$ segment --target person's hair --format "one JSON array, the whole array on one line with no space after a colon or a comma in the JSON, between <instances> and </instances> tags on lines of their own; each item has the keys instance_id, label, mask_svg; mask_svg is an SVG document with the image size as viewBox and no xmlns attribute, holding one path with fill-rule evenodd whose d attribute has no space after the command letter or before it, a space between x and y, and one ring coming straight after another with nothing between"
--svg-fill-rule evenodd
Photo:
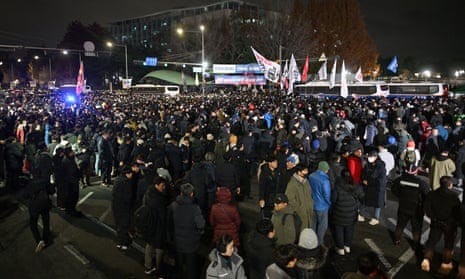
<instances>
[{"instance_id":1,"label":"person's hair","mask_svg":"<svg viewBox=\"0 0 465 279\"><path fill-rule=\"evenodd\" d=\"M274 251L273 256L275 262L279 267L284 268L292 261L298 257L298 253L299 253L297 246L293 244L286 244L278 246Z\"/></svg>"},{"instance_id":2,"label":"person's hair","mask_svg":"<svg viewBox=\"0 0 465 279\"><path fill-rule=\"evenodd\" d=\"M261 234L264 235L266 235L274 230L274 226L270 219L262 219L256 223L256 231Z\"/></svg>"},{"instance_id":3,"label":"person's hair","mask_svg":"<svg viewBox=\"0 0 465 279\"><path fill-rule=\"evenodd\" d=\"M331 153L330 157L330 161L332 162L336 162L341 158L341 154L335 153Z\"/></svg>"},{"instance_id":4,"label":"person's hair","mask_svg":"<svg viewBox=\"0 0 465 279\"><path fill-rule=\"evenodd\" d=\"M180 188L181 195L185 196L189 196L196 191L193 185L189 183L185 183L181 185Z\"/></svg>"},{"instance_id":5,"label":"person's hair","mask_svg":"<svg viewBox=\"0 0 465 279\"><path fill-rule=\"evenodd\" d=\"M440 179L440 187L445 188L447 188L452 182L452 180L450 176L442 176Z\"/></svg>"},{"instance_id":6,"label":"person's hair","mask_svg":"<svg viewBox=\"0 0 465 279\"><path fill-rule=\"evenodd\" d=\"M308 168L306 165L302 164L297 164L299 165L295 166L295 173L296 173L305 169L309 169Z\"/></svg>"},{"instance_id":7,"label":"person's hair","mask_svg":"<svg viewBox=\"0 0 465 279\"><path fill-rule=\"evenodd\" d=\"M219 253L225 253L227 248L227 245L233 241L233 239L231 235L227 234L222 234L218 236L218 237L215 244L216 244L216 249L217 249Z\"/></svg>"},{"instance_id":8,"label":"person's hair","mask_svg":"<svg viewBox=\"0 0 465 279\"><path fill-rule=\"evenodd\" d=\"M358 269L362 274L367 275L372 273L377 269L379 264L379 260L378 255L374 252L368 252L364 254L363 254L358 257L357 262Z\"/></svg>"},{"instance_id":9,"label":"person's hair","mask_svg":"<svg viewBox=\"0 0 465 279\"><path fill-rule=\"evenodd\" d=\"M154 185L158 185L162 183L165 183L166 186L168 184L165 178L158 176L153 179L153 183Z\"/></svg>"},{"instance_id":10,"label":"person's hair","mask_svg":"<svg viewBox=\"0 0 465 279\"><path fill-rule=\"evenodd\" d=\"M350 169L344 168L341 172L341 178L344 183L347 184L353 185L354 183L353 177L352 176L349 170Z\"/></svg>"}]
</instances>

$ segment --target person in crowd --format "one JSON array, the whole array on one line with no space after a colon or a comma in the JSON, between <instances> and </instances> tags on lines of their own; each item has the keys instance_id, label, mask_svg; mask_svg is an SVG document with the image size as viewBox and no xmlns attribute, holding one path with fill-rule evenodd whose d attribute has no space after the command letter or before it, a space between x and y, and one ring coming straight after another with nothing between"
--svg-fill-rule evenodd
<instances>
[{"instance_id":1,"label":"person in crowd","mask_svg":"<svg viewBox=\"0 0 465 279\"><path fill-rule=\"evenodd\" d=\"M62 167L64 172L63 176L64 182L64 199L65 203L64 206L67 214L73 216L78 217L82 216L82 213L76 209L76 207L79 197L79 188L80 172L75 159L75 154L70 145L64 149L64 156L62 160Z\"/></svg>"},{"instance_id":2,"label":"person in crowd","mask_svg":"<svg viewBox=\"0 0 465 279\"><path fill-rule=\"evenodd\" d=\"M249 275L250 278L265 278L265 269L273 263L272 255L275 248L275 230L272 221L269 219L261 219L257 222L255 230L250 233L247 242L247 256Z\"/></svg>"},{"instance_id":3,"label":"person in crowd","mask_svg":"<svg viewBox=\"0 0 465 279\"><path fill-rule=\"evenodd\" d=\"M386 196L386 187L387 181L385 164L382 160L378 159L378 153L375 151L369 151L367 159L367 163L363 170L362 177L362 184L365 188L365 202L364 204L368 207L374 207L374 212L373 217L369 222L370 225L375 225L379 224L381 209L385 206Z\"/></svg>"},{"instance_id":4,"label":"person in crowd","mask_svg":"<svg viewBox=\"0 0 465 279\"><path fill-rule=\"evenodd\" d=\"M113 164L114 154L113 148L110 140L111 134L111 130L105 130L102 135L99 139L97 147L98 152L98 156L100 164L100 169L102 182L102 186L107 187L112 184L111 177L112 168Z\"/></svg>"},{"instance_id":5,"label":"person in crowd","mask_svg":"<svg viewBox=\"0 0 465 279\"><path fill-rule=\"evenodd\" d=\"M435 156L437 157L440 156L441 151L445 149L445 143L444 139L440 136L439 137L439 133L438 128L434 127L431 132L431 134L426 140L425 146L424 161L423 163L428 167L429 167L431 163L431 159Z\"/></svg>"},{"instance_id":6,"label":"person in crowd","mask_svg":"<svg viewBox=\"0 0 465 279\"><path fill-rule=\"evenodd\" d=\"M297 214L293 207L289 205L288 197L284 194L277 194L274 201L274 211L271 220L275 229L275 236L277 245L289 244L293 244L297 243L301 228L297 228L299 222L301 222L300 218ZM296 220L297 217L300 220Z\"/></svg>"},{"instance_id":7,"label":"person in crowd","mask_svg":"<svg viewBox=\"0 0 465 279\"><path fill-rule=\"evenodd\" d=\"M337 153L333 153L330 155L330 159L328 162L329 167L328 176L330 180L332 189L334 189L336 182L339 178L341 176L341 172L344 167L347 167L340 164L342 163L341 158L343 157L339 154Z\"/></svg>"},{"instance_id":8,"label":"person in crowd","mask_svg":"<svg viewBox=\"0 0 465 279\"><path fill-rule=\"evenodd\" d=\"M261 171L258 183L259 191L259 205L262 211L264 218L270 218L274 207L274 201L276 194L280 193L279 184L281 178L280 171L278 168L278 161L274 155L271 154L265 158L267 163L261 166Z\"/></svg>"},{"instance_id":9,"label":"person in crowd","mask_svg":"<svg viewBox=\"0 0 465 279\"><path fill-rule=\"evenodd\" d=\"M333 235L336 247L336 253L342 256L346 254L350 254L353 240L355 225L357 219L360 203L364 197L364 193L353 180L352 176L349 170L345 168L341 172L340 180L338 179L331 195L332 209L330 218L333 225Z\"/></svg>"},{"instance_id":10,"label":"person in crowd","mask_svg":"<svg viewBox=\"0 0 465 279\"><path fill-rule=\"evenodd\" d=\"M294 153L290 153L288 157L284 157L284 164L280 166L279 167L281 175L280 184L280 192L285 192L287 188L287 186L291 178L295 172L295 168L300 162L298 156ZM278 159L278 163L279 165L279 161Z\"/></svg>"},{"instance_id":11,"label":"person in crowd","mask_svg":"<svg viewBox=\"0 0 465 279\"><path fill-rule=\"evenodd\" d=\"M313 230L309 228L305 228L300 234L298 244L298 252L299 250L298 259L296 265L297 266L299 275L298 278L303 279L308 279L315 278L315 274L326 262L326 260L328 249L323 246L319 244L317 236Z\"/></svg>"},{"instance_id":12,"label":"person in crowd","mask_svg":"<svg viewBox=\"0 0 465 279\"><path fill-rule=\"evenodd\" d=\"M17 141L15 137L10 137L6 139L5 146L4 155L6 174L6 186L10 191L14 191L18 189L20 185L19 178L22 174L23 161L24 157L24 147Z\"/></svg>"},{"instance_id":13,"label":"person in crowd","mask_svg":"<svg viewBox=\"0 0 465 279\"><path fill-rule=\"evenodd\" d=\"M131 223L132 195L133 194L131 181L133 174L131 167L127 166L122 169L120 174L115 180L115 184L112 191L112 209L116 227L117 235L117 239L118 243L116 247L122 251L126 251L131 243L131 239L129 235L129 231L131 227Z\"/></svg>"},{"instance_id":14,"label":"person in crowd","mask_svg":"<svg viewBox=\"0 0 465 279\"><path fill-rule=\"evenodd\" d=\"M302 225L301 229L306 228L310 228L312 223L314 203L312 196L311 189L307 178L308 174L308 166L299 165L295 167L296 170L294 174L291 178L289 182L285 193L288 198L290 203L296 211L302 221Z\"/></svg>"},{"instance_id":15,"label":"person in crowd","mask_svg":"<svg viewBox=\"0 0 465 279\"><path fill-rule=\"evenodd\" d=\"M439 188L428 193L425 200L424 205L425 214L431 219L430 231L428 239L424 246L424 258L421 264L421 269L428 272L430 271L434 253L434 248L444 234L444 247L443 251L441 269L446 272L450 271L453 267L452 262L453 250L457 231L457 227L460 221L460 201L457 196L452 190L454 182L456 182L453 177L447 176L442 176L440 179L440 186Z\"/></svg>"},{"instance_id":16,"label":"person in crowd","mask_svg":"<svg viewBox=\"0 0 465 279\"><path fill-rule=\"evenodd\" d=\"M145 269L145 274L150 275L154 274L156 271L160 275L161 269L161 265L163 257L164 245L166 242L166 232L167 228L166 221L167 212L166 214L167 200L166 191L167 181L161 177L157 177L153 180L152 187L148 188L143 198L145 203L150 208L154 220L151 221L155 224L155 231L147 235L142 236L146 242L145 251L145 259L144 263ZM154 262L154 257L155 259L155 265Z\"/></svg>"},{"instance_id":17,"label":"person in crowd","mask_svg":"<svg viewBox=\"0 0 465 279\"><path fill-rule=\"evenodd\" d=\"M363 167L362 160L362 155L363 155L361 147L355 147L347 146L346 149L349 153L348 157L346 158L347 166L347 167L351 174L352 178L356 184L361 186L359 187L363 187L361 181ZM358 221L362 222L365 221L365 217L359 212L358 219ZM360 206L360 211L365 206L363 201ZM352 149L352 152L348 151Z\"/></svg>"},{"instance_id":18,"label":"person in crowd","mask_svg":"<svg viewBox=\"0 0 465 279\"><path fill-rule=\"evenodd\" d=\"M328 174L330 168L326 161L320 161L318 164L318 169L314 172L309 175L308 178L312 191L312 198L314 202L313 215L311 227L317 234L318 240L319 245L324 245L324 237L326 233L328 226L328 215L331 204L331 183Z\"/></svg>"},{"instance_id":19,"label":"person in crowd","mask_svg":"<svg viewBox=\"0 0 465 279\"><path fill-rule=\"evenodd\" d=\"M216 194L216 199L217 203L212 206L209 219L210 224L213 228L213 241L215 241L220 235L224 234L228 234L232 236L234 240L235 247L240 247L239 230L241 225L241 221L237 205L232 203L232 194L228 188L219 188Z\"/></svg>"},{"instance_id":20,"label":"person in crowd","mask_svg":"<svg viewBox=\"0 0 465 279\"><path fill-rule=\"evenodd\" d=\"M401 159L403 169L407 169L412 165L417 166L417 167L422 165L420 165L421 159L421 154L419 150L415 148L415 140L411 139L407 141L407 144L406 149L403 150L400 155L400 161Z\"/></svg>"},{"instance_id":21,"label":"person in crowd","mask_svg":"<svg viewBox=\"0 0 465 279\"><path fill-rule=\"evenodd\" d=\"M418 176L418 167L414 165L410 165L401 176L394 180L391 192L400 199L397 214L397 222L394 234L394 243L399 246L402 234L404 229L409 221L411 222L413 240L415 244L415 249L419 247L421 238L423 219L424 215L423 204L427 194L430 190L428 182Z\"/></svg>"},{"instance_id":22,"label":"person in crowd","mask_svg":"<svg viewBox=\"0 0 465 279\"><path fill-rule=\"evenodd\" d=\"M176 269L182 278L194 279L199 278L199 266L197 252L200 246L201 238L204 232L205 226L205 220L202 215L200 208L194 202L194 197L195 187L188 183L180 185L180 194L175 201L170 204L168 210L168 227L174 242L177 254L176 263L177 268Z\"/></svg>"},{"instance_id":23,"label":"person in crowd","mask_svg":"<svg viewBox=\"0 0 465 279\"><path fill-rule=\"evenodd\" d=\"M294 244L286 244L278 246L274 251L273 256L274 262L266 268L265 275L265 279L289 279L298 278L298 272L296 266L297 261L299 252L297 246Z\"/></svg>"},{"instance_id":24,"label":"person in crowd","mask_svg":"<svg viewBox=\"0 0 465 279\"><path fill-rule=\"evenodd\" d=\"M238 173L232 162L233 153L229 151L223 154L224 161L217 164L215 171L215 176L217 187L223 187L227 188L235 195L240 193L240 178Z\"/></svg>"},{"instance_id":25,"label":"person in crowd","mask_svg":"<svg viewBox=\"0 0 465 279\"><path fill-rule=\"evenodd\" d=\"M372 278L389 279L392 277L388 273L380 269L381 264L378 255L374 252L368 252L361 255L357 258L357 272L347 272L343 274L342 279L365 279Z\"/></svg>"},{"instance_id":26,"label":"person in crowd","mask_svg":"<svg viewBox=\"0 0 465 279\"><path fill-rule=\"evenodd\" d=\"M392 177L396 166L395 161L394 155L388 151L388 150L385 145L381 144L378 144L378 155L379 159L383 161L385 165L386 173L386 177Z\"/></svg>"},{"instance_id":27,"label":"person in crowd","mask_svg":"<svg viewBox=\"0 0 465 279\"><path fill-rule=\"evenodd\" d=\"M207 212L209 211L208 200L208 189L211 183L211 177L208 172L208 171L201 162L202 160L202 154L194 154L192 157L192 166L190 170L188 170L185 176L186 182L192 184L195 188L195 198L196 202L200 207L205 218L207 217Z\"/></svg>"},{"instance_id":28,"label":"person in crowd","mask_svg":"<svg viewBox=\"0 0 465 279\"><path fill-rule=\"evenodd\" d=\"M430 167L429 171L430 185L433 191L440 187L440 178L443 176L453 176L454 172L455 172L456 168L454 161L449 157L449 151L444 149L437 156L433 156L430 161Z\"/></svg>"},{"instance_id":29,"label":"person in crowd","mask_svg":"<svg viewBox=\"0 0 465 279\"><path fill-rule=\"evenodd\" d=\"M210 253L209 256L210 263L207 269L206 274L206 278L246 279L247 277L244 270L243 265L243 259L237 252L234 245L234 241L232 236L227 234L223 234L218 236L215 247Z\"/></svg>"}]
</instances>

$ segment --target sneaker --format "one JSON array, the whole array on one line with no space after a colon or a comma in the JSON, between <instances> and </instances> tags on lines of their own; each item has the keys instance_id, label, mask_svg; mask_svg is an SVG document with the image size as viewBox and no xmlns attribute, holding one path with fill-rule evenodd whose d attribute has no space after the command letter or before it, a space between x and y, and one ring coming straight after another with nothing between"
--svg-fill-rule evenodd
<instances>
[{"instance_id":1,"label":"sneaker","mask_svg":"<svg viewBox=\"0 0 465 279\"><path fill-rule=\"evenodd\" d=\"M46 246L44 241L42 239L37 245L35 251L37 253L43 250L44 247Z\"/></svg>"},{"instance_id":2,"label":"sneaker","mask_svg":"<svg viewBox=\"0 0 465 279\"><path fill-rule=\"evenodd\" d=\"M341 256L344 256L345 254L345 250L343 249L336 249L336 253Z\"/></svg>"},{"instance_id":3,"label":"sneaker","mask_svg":"<svg viewBox=\"0 0 465 279\"><path fill-rule=\"evenodd\" d=\"M358 217L358 221L360 222L364 222L365 220L365 218L361 215L359 213Z\"/></svg>"},{"instance_id":4,"label":"sneaker","mask_svg":"<svg viewBox=\"0 0 465 279\"><path fill-rule=\"evenodd\" d=\"M128 246L124 245L116 245L117 248L123 251L124 251L128 250Z\"/></svg>"},{"instance_id":5,"label":"sneaker","mask_svg":"<svg viewBox=\"0 0 465 279\"><path fill-rule=\"evenodd\" d=\"M351 251L350 247L346 246L344 246L344 250L345 254L350 254L351 252Z\"/></svg>"},{"instance_id":6,"label":"sneaker","mask_svg":"<svg viewBox=\"0 0 465 279\"><path fill-rule=\"evenodd\" d=\"M370 220L369 223L369 224L373 226L379 224L379 220L378 220L374 218Z\"/></svg>"},{"instance_id":7,"label":"sneaker","mask_svg":"<svg viewBox=\"0 0 465 279\"><path fill-rule=\"evenodd\" d=\"M146 275L152 275L157 270L156 267L153 267L148 269L146 268L144 272Z\"/></svg>"},{"instance_id":8,"label":"sneaker","mask_svg":"<svg viewBox=\"0 0 465 279\"><path fill-rule=\"evenodd\" d=\"M421 269L424 271L429 272L430 270L430 264L429 260L425 258L421 263Z\"/></svg>"}]
</instances>

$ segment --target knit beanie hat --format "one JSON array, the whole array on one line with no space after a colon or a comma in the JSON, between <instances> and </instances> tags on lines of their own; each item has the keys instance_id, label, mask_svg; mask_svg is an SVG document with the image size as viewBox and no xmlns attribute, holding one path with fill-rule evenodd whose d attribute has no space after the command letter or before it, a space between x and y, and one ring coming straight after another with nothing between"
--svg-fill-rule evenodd
<instances>
[{"instance_id":1,"label":"knit beanie hat","mask_svg":"<svg viewBox=\"0 0 465 279\"><path fill-rule=\"evenodd\" d=\"M299 246L306 249L314 249L318 247L318 241L316 233L311 229L309 228L305 228L300 234L298 245Z\"/></svg>"}]
</instances>

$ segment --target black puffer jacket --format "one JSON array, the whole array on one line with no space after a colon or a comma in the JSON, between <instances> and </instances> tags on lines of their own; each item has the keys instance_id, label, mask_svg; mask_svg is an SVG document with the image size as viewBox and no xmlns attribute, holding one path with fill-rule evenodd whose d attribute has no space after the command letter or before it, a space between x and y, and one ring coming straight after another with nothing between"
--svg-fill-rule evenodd
<instances>
[{"instance_id":1,"label":"black puffer jacket","mask_svg":"<svg viewBox=\"0 0 465 279\"><path fill-rule=\"evenodd\" d=\"M157 248L163 248L163 244L166 243L166 229L167 199L166 194L159 191L153 187L152 187L147 190L145 201L150 208L152 213L155 219L156 228L155 232L151 235L143 235L143 239L147 242L151 244L152 247Z\"/></svg>"},{"instance_id":2,"label":"black puffer jacket","mask_svg":"<svg viewBox=\"0 0 465 279\"><path fill-rule=\"evenodd\" d=\"M273 257L272 259L273 251L275 246L275 242L271 239L264 235L254 231L249 235L247 248L247 253L249 265L249 272L250 278L265 278L265 273L266 267L273 263Z\"/></svg>"},{"instance_id":3,"label":"black puffer jacket","mask_svg":"<svg viewBox=\"0 0 465 279\"><path fill-rule=\"evenodd\" d=\"M363 192L359 190L355 185L345 184L339 179L335 188L331 195L332 206L331 215L331 223L335 225L345 226L352 225L356 220L358 213L359 202L363 197Z\"/></svg>"}]
</instances>

